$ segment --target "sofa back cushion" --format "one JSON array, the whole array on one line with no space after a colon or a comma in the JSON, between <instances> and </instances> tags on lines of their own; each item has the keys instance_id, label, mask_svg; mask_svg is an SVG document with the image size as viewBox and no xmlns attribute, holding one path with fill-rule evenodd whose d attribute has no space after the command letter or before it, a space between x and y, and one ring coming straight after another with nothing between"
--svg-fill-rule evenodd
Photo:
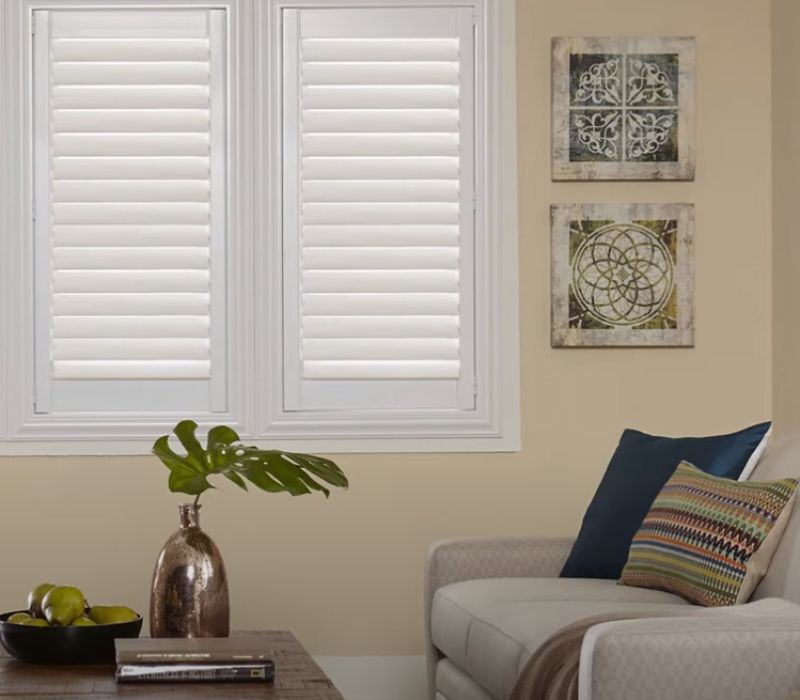
<instances>
[{"instance_id":1,"label":"sofa back cushion","mask_svg":"<svg viewBox=\"0 0 800 700\"><path fill-rule=\"evenodd\" d=\"M773 597L786 598L800 604L800 522L799 509L795 508L765 576L753 595L754 599ZM755 481L766 481L789 477L800 477L800 432L773 439L751 477Z\"/></svg>"}]
</instances>

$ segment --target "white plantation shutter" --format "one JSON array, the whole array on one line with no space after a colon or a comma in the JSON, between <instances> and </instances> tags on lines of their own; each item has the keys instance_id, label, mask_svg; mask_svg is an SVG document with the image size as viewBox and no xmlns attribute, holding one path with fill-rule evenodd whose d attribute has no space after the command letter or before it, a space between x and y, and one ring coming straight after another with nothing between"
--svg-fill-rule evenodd
<instances>
[{"instance_id":1,"label":"white plantation shutter","mask_svg":"<svg viewBox=\"0 0 800 700\"><path fill-rule=\"evenodd\" d=\"M389 8L284 10L284 258L285 408L290 410L360 408L474 408L474 61L472 8Z\"/></svg>"},{"instance_id":2,"label":"white plantation shutter","mask_svg":"<svg viewBox=\"0 0 800 700\"><path fill-rule=\"evenodd\" d=\"M35 11L34 68L36 284L37 411L68 410L217 410L224 408L224 56L224 13L212 10L107 9Z\"/></svg>"}]
</instances>

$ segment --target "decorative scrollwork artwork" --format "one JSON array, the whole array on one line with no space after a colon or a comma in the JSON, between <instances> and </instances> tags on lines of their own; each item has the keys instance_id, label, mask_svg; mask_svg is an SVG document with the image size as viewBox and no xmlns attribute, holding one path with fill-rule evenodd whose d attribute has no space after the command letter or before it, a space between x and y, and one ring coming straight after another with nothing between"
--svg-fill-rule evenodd
<instances>
[{"instance_id":1,"label":"decorative scrollwork artwork","mask_svg":"<svg viewBox=\"0 0 800 700\"><path fill-rule=\"evenodd\" d=\"M677 120L676 114L672 112L655 112L640 110L630 110L626 113L627 129L626 147L628 158L633 159L641 159L646 156L655 156L655 160L660 160L659 155L670 149L671 141Z\"/></svg>"},{"instance_id":2,"label":"decorative scrollwork artwork","mask_svg":"<svg viewBox=\"0 0 800 700\"><path fill-rule=\"evenodd\" d=\"M658 63L649 61L634 56L629 58L627 79L628 105L635 106L643 103L647 105L674 105L676 96L677 83Z\"/></svg>"},{"instance_id":3,"label":"decorative scrollwork artwork","mask_svg":"<svg viewBox=\"0 0 800 700\"><path fill-rule=\"evenodd\" d=\"M692 343L692 233L693 209L691 205L669 204L637 205L576 205L553 206L553 345L683 345Z\"/></svg>"},{"instance_id":4,"label":"decorative scrollwork artwork","mask_svg":"<svg viewBox=\"0 0 800 700\"><path fill-rule=\"evenodd\" d=\"M694 40L686 38L558 38L554 41L553 104L553 171L555 179L692 179L694 175L693 121L694 117Z\"/></svg>"},{"instance_id":5,"label":"decorative scrollwork artwork","mask_svg":"<svg viewBox=\"0 0 800 700\"><path fill-rule=\"evenodd\" d=\"M575 102L580 103L591 103L597 105L618 105L622 103L622 80L620 76L620 61L615 57L608 60L594 63L585 71L578 75L578 86L575 92Z\"/></svg>"},{"instance_id":6,"label":"decorative scrollwork artwork","mask_svg":"<svg viewBox=\"0 0 800 700\"><path fill-rule=\"evenodd\" d=\"M617 159L619 155L619 145L621 121L621 112L597 112L599 113L578 114L574 116L579 141L592 153L604 156L610 159Z\"/></svg>"}]
</instances>

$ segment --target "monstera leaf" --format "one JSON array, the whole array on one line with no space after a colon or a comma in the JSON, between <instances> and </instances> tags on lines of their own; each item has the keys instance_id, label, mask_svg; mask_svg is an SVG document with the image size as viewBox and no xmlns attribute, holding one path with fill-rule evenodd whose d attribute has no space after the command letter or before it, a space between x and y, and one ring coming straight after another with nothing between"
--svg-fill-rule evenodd
<instances>
[{"instance_id":1,"label":"monstera leaf","mask_svg":"<svg viewBox=\"0 0 800 700\"><path fill-rule=\"evenodd\" d=\"M263 449L242 444L237 433L227 425L216 426L209 431L205 449L196 436L197 424L189 419L177 424L173 431L185 450L185 455L177 454L169 445L169 434L155 440L152 451L170 470L169 487L171 491L194 495L197 501L201 493L213 487L208 478L220 474L247 492L249 483L269 493L287 492L294 496L318 491L329 497L329 489L325 484L346 489L348 481L341 469L332 461L315 455Z\"/></svg>"}]
</instances>

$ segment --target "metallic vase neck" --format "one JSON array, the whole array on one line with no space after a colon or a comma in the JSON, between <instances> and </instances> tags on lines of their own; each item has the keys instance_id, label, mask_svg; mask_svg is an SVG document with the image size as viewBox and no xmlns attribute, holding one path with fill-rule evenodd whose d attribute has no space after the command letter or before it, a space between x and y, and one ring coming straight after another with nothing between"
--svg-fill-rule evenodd
<instances>
[{"instance_id":1,"label":"metallic vase neck","mask_svg":"<svg viewBox=\"0 0 800 700\"><path fill-rule=\"evenodd\" d=\"M199 511L202 506L191 503L179 504L180 529L199 528Z\"/></svg>"}]
</instances>

